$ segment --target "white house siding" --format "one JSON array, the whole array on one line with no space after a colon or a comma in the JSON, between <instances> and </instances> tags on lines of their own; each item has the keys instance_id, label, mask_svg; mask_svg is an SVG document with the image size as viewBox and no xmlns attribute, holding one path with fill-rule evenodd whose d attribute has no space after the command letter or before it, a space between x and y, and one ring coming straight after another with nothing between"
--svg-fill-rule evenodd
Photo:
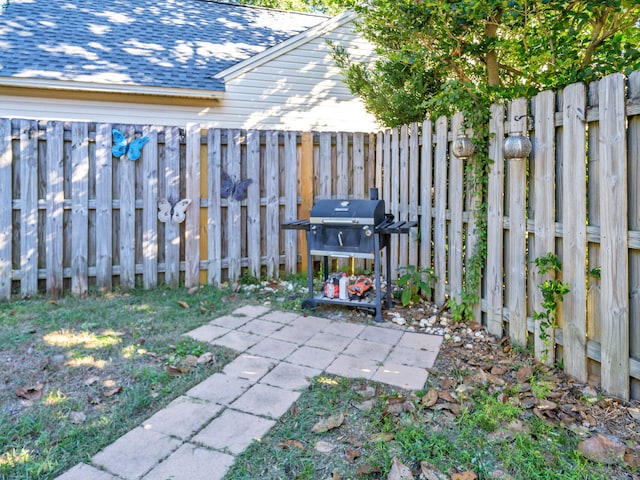
<instances>
[{"instance_id":1,"label":"white house siding","mask_svg":"<svg viewBox=\"0 0 640 480\"><path fill-rule=\"evenodd\" d=\"M300 130L373 131L379 127L373 116L366 112L361 101L353 96L342 82L339 69L335 66L327 40L342 45L355 56L365 58L372 56L372 47L352 34L352 24L346 24L320 37L310 38L308 42L282 54L275 52L272 58L267 58L255 67L227 80L226 91L222 100L202 102L203 107L170 105L171 99L167 100L168 105L137 103L134 96L128 103L60 98L4 95L0 86L0 117L71 120L119 123L172 125L184 126L189 122L198 122L204 127Z\"/></svg>"}]
</instances>

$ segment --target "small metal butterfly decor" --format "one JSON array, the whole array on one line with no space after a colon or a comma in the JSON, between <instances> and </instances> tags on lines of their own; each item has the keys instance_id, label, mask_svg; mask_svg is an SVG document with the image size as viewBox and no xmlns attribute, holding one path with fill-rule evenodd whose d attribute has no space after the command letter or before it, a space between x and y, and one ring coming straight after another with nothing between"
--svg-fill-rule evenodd
<instances>
[{"instance_id":1,"label":"small metal butterfly decor","mask_svg":"<svg viewBox=\"0 0 640 480\"><path fill-rule=\"evenodd\" d=\"M139 159L143 147L149 140L149 136L143 136L135 138L129 143L123 133L116 129L112 129L113 142L112 151L112 155L117 158L119 158L126 154L129 159L133 161Z\"/></svg>"},{"instance_id":2,"label":"small metal butterfly decor","mask_svg":"<svg viewBox=\"0 0 640 480\"><path fill-rule=\"evenodd\" d=\"M221 174L221 189L220 196L223 198L232 198L239 202L247 198L247 187L254 181L249 178L237 181L234 181L226 172L222 171Z\"/></svg>"},{"instance_id":3,"label":"small metal butterfly decor","mask_svg":"<svg viewBox=\"0 0 640 480\"><path fill-rule=\"evenodd\" d=\"M158 221L165 223L170 220L174 223L178 224L183 222L185 219L187 207L192 203L192 199L186 198L174 203L166 199L162 199L158 200Z\"/></svg>"}]
</instances>

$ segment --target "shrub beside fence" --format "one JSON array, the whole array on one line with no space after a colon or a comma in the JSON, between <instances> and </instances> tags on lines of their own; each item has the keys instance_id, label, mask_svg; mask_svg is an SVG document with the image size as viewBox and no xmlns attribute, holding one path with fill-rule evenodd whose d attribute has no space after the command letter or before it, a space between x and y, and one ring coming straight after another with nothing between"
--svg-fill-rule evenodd
<instances>
[{"instance_id":1,"label":"shrub beside fence","mask_svg":"<svg viewBox=\"0 0 640 480\"><path fill-rule=\"evenodd\" d=\"M404 265L434 270L437 279L432 298L439 306L462 292L466 265L475 247L472 195L465 185L465 162L451 154L452 143L461 131L463 117L455 115L374 133L311 133L187 128L0 119L0 201L9 207L0 210L0 298L9 298L11 294L31 295L40 290L56 296L67 289L81 295L92 285L102 288L183 284L238 282L242 275L271 278L307 269L303 234L279 228L282 222L307 216L314 201L320 198L367 198L370 187L377 187L389 210L400 220L418 219L420 228L408 236L394 236L386 255L392 255L392 281ZM489 154L492 161L488 181L488 254L475 315L496 336L509 335L517 346L532 340L538 360L561 358L568 373L580 381L594 380L615 396L640 398L640 88L640 71L628 76L612 75L587 86L579 84L491 108ZM546 345L533 312L541 310L542 297L538 285L552 276L539 274L532 262L550 252L562 260L561 280L570 286L558 313L559 324ZM112 127L121 130L129 142L140 134L150 137L138 161L112 157ZM504 161L502 140L512 132L528 132L534 147L529 159ZM190 198L183 223L158 221L158 201ZM235 181L251 178L246 199L220 198L222 171Z\"/></svg>"}]
</instances>

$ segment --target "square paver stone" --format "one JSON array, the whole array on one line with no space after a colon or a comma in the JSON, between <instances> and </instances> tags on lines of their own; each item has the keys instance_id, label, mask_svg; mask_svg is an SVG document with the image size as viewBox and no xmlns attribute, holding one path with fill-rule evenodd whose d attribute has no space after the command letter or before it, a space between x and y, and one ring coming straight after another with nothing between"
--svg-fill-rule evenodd
<instances>
[{"instance_id":1,"label":"square paver stone","mask_svg":"<svg viewBox=\"0 0 640 480\"><path fill-rule=\"evenodd\" d=\"M322 373L322 370L303 366L290 364L285 362L281 362L264 377L260 381L260 383L294 391L300 391L308 387L310 383L310 379Z\"/></svg>"},{"instance_id":2,"label":"square paver stone","mask_svg":"<svg viewBox=\"0 0 640 480\"><path fill-rule=\"evenodd\" d=\"M275 364L274 360L259 356L245 353L239 356L223 368L223 373L228 375L246 379L253 383L256 382L266 374Z\"/></svg>"},{"instance_id":3,"label":"square paver stone","mask_svg":"<svg viewBox=\"0 0 640 480\"><path fill-rule=\"evenodd\" d=\"M439 352L434 351L422 350L397 346L395 346L384 361L391 364L397 364L423 368L432 368Z\"/></svg>"},{"instance_id":4,"label":"square paver stone","mask_svg":"<svg viewBox=\"0 0 640 480\"><path fill-rule=\"evenodd\" d=\"M249 349L247 353L280 360L286 357L298 347L298 345L293 343L271 338L266 338L261 341Z\"/></svg>"},{"instance_id":5,"label":"square paver stone","mask_svg":"<svg viewBox=\"0 0 640 480\"><path fill-rule=\"evenodd\" d=\"M358 335L358 339L393 345L397 344L404 332L403 331L390 328L371 326L366 326L362 332Z\"/></svg>"},{"instance_id":6,"label":"square paver stone","mask_svg":"<svg viewBox=\"0 0 640 480\"><path fill-rule=\"evenodd\" d=\"M195 446L187 443L183 445L164 461L156 467L148 474L143 477L143 480L221 480L236 458L227 454Z\"/></svg>"},{"instance_id":7,"label":"square paver stone","mask_svg":"<svg viewBox=\"0 0 640 480\"><path fill-rule=\"evenodd\" d=\"M396 346L436 352L438 351L443 341L443 337L438 335L430 335L421 333L405 332L398 342Z\"/></svg>"},{"instance_id":8,"label":"square paver stone","mask_svg":"<svg viewBox=\"0 0 640 480\"><path fill-rule=\"evenodd\" d=\"M308 329L317 332L321 331L329 326L333 321L325 318L310 316L300 316L294 320L289 324L299 328Z\"/></svg>"},{"instance_id":9,"label":"square paver stone","mask_svg":"<svg viewBox=\"0 0 640 480\"><path fill-rule=\"evenodd\" d=\"M228 333L209 342L214 345L218 345L226 347L236 351L243 352L265 337L246 332L242 332L235 330L233 330Z\"/></svg>"},{"instance_id":10,"label":"square paver stone","mask_svg":"<svg viewBox=\"0 0 640 480\"><path fill-rule=\"evenodd\" d=\"M391 345L377 342L358 339L354 339L343 352L343 354L357 357L363 359L373 360L381 362L387 357L392 347Z\"/></svg>"},{"instance_id":11,"label":"square paver stone","mask_svg":"<svg viewBox=\"0 0 640 480\"><path fill-rule=\"evenodd\" d=\"M237 398L253 384L247 379L221 373L216 373L186 392L186 395L200 399L216 403L222 405L227 405Z\"/></svg>"},{"instance_id":12,"label":"square paver stone","mask_svg":"<svg viewBox=\"0 0 640 480\"><path fill-rule=\"evenodd\" d=\"M349 323L341 321L334 321L326 326L323 331L331 334L349 338L355 338L365 329L365 325L358 324L354 323Z\"/></svg>"},{"instance_id":13,"label":"square paver stone","mask_svg":"<svg viewBox=\"0 0 640 480\"><path fill-rule=\"evenodd\" d=\"M117 480L117 477L87 464L78 464L63 474L55 478L55 480L85 480L89 479L94 480Z\"/></svg>"},{"instance_id":14,"label":"square paver stone","mask_svg":"<svg viewBox=\"0 0 640 480\"><path fill-rule=\"evenodd\" d=\"M286 325L281 329L271 334L270 338L286 341L299 344L299 345L303 344L308 340L314 335L315 331L300 327L290 325Z\"/></svg>"},{"instance_id":15,"label":"square paver stone","mask_svg":"<svg viewBox=\"0 0 640 480\"><path fill-rule=\"evenodd\" d=\"M238 331L242 331L264 336L268 336L277 330L282 328L284 326L282 324L270 321L259 319L255 319L250 321L238 328Z\"/></svg>"},{"instance_id":16,"label":"square paver stone","mask_svg":"<svg viewBox=\"0 0 640 480\"><path fill-rule=\"evenodd\" d=\"M151 430L168 435L178 437L184 440L188 439L198 430L219 413L224 406L197 399L181 396L172 402L165 408L159 411L141 424L145 430Z\"/></svg>"},{"instance_id":17,"label":"square paver stone","mask_svg":"<svg viewBox=\"0 0 640 480\"><path fill-rule=\"evenodd\" d=\"M230 406L230 408L257 415L267 416L276 419L283 415L299 397L300 393L285 389L275 387L258 383L250 389L234 402Z\"/></svg>"},{"instance_id":18,"label":"square paver stone","mask_svg":"<svg viewBox=\"0 0 640 480\"><path fill-rule=\"evenodd\" d=\"M285 360L290 363L324 370L336 357L337 353L327 350L319 348L307 346L302 346L288 357Z\"/></svg>"},{"instance_id":19,"label":"square paver stone","mask_svg":"<svg viewBox=\"0 0 640 480\"><path fill-rule=\"evenodd\" d=\"M217 318L209 322L210 324L231 329L235 329L249 322L254 318L244 315L226 315Z\"/></svg>"},{"instance_id":20,"label":"square paver stone","mask_svg":"<svg viewBox=\"0 0 640 480\"><path fill-rule=\"evenodd\" d=\"M340 355L324 370L328 373L349 378L361 378L370 379L378 368L378 363L372 360L366 359L362 359L348 355Z\"/></svg>"},{"instance_id":21,"label":"square paver stone","mask_svg":"<svg viewBox=\"0 0 640 480\"><path fill-rule=\"evenodd\" d=\"M184 334L184 336L187 336L201 342L210 342L216 338L220 337L228 333L229 333L230 329L210 324L206 324L199 327L191 331Z\"/></svg>"},{"instance_id":22,"label":"square paver stone","mask_svg":"<svg viewBox=\"0 0 640 480\"><path fill-rule=\"evenodd\" d=\"M92 463L110 472L125 478L140 478L161 460L165 458L183 443L179 440L149 429L149 430L139 427L132 430L92 457Z\"/></svg>"},{"instance_id":23,"label":"square paver stone","mask_svg":"<svg viewBox=\"0 0 640 480\"><path fill-rule=\"evenodd\" d=\"M192 439L192 442L197 442L212 448L220 450L225 450L235 455L241 453L254 440L259 440L275 423L275 421L238 411L226 409L219 417L215 419Z\"/></svg>"},{"instance_id":24,"label":"square paver stone","mask_svg":"<svg viewBox=\"0 0 640 480\"><path fill-rule=\"evenodd\" d=\"M271 309L269 307L262 305L246 305L233 311L233 315L243 315L254 318L263 315Z\"/></svg>"},{"instance_id":25,"label":"square paver stone","mask_svg":"<svg viewBox=\"0 0 640 480\"><path fill-rule=\"evenodd\" d=\"M352 340L352 338L342 336L327 332L318 332L306 342L306 345L336 352L340 352L344 350Z\"/></svg>"},{"instance_id":26,"label":"square paver stone","mask_svg":"<svg viewBox=\"0 0 640 480\"><path fill-rule=\"evenodd\" d=\"M260 317L261 319L275 322L283 324L289 324L301 315L293 312L272 311Z\"/></svg>"},{"instance_id":27,"label":"square paver stone","mask_svg":"<svg viewBox=\"0 0 640 480\"><path fill-rule=\"evenodd\" d=\"M424 369L402 365L385 364L380 366L371 379L383 383L400 387L401 388L412 390L418 390L423 388L428 377L428 372Z\"/></svg>"}]
</instances>

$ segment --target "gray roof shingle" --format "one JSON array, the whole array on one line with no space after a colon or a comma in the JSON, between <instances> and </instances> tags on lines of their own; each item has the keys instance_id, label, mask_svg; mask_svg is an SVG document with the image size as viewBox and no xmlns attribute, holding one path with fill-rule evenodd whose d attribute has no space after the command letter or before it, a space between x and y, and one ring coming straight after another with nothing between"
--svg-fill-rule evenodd
<instances>
[{"instance_id":1,"label":"gray roof shingle","mask_svg":"<svg viewBox=\"0 0 640 480\"><path fill-rule=\"evenodd\" d=\"M121 0L12 0L7 10L0 14L0 77L14 77L57 80L116 85L129 85L200 90L225 90L222 80L212 78L214 74L288 39L326 20L324 16L297 13L243 6L207 0L137 0L133 2Z\"/></svg>"}]
</instances>

